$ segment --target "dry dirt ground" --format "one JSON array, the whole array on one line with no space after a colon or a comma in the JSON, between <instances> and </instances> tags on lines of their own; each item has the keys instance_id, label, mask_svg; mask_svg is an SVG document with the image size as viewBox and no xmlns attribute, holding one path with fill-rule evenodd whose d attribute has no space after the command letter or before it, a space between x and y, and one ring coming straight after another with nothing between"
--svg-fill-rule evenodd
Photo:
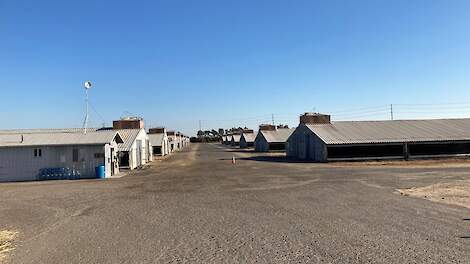
<instances>
[{"instance_id":1,"label":"dry dirt ground","mask_svg":"<svg viewBox=\"0 0 470 264\"><path fill-rule=\"evenodd\" d=\"M462 180L450 182L433 184L429 186L407 189L400 189L399 192L404 195L409 196L422 198L437 202L456 205L462 206L470 209L470 180Z\"/></svg>"},{"instance_id":2,"label":"dry dirt ground","mask_svg":"<svg viewBox=\"0 0 470 264\"><path fill-rule=\"evenodd\" d=\"M8 252L7 263L216 263L470 263L470 209L452 204L446 204L416 197L397 194L397 190L414 190L442 184L457 184L470 181L470 168L467 161L413 162L332 163L322 164L292 162L277 154L265 154L225 147L219 144L194 144L191 148L173 155L161 162L122 178L106 180L56 181L0 184L0 230L13 230L18 233L10 244L15 248ZM232 164L232 157L236 157L236 164Z\"/></svg>"}]
</instances>

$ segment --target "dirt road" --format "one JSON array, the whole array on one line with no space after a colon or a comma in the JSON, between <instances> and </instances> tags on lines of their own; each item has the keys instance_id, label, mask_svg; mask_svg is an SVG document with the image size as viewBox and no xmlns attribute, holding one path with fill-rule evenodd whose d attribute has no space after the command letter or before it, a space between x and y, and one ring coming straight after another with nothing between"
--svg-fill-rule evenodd
<instances>
[{"instance_id":1,"label":"dirt road","mask_svg":"<svg viewBox=\"0 0 470 264\"><path fill-rule=\"evenodd\" d=\"M17 234L13 243L15 247L6 261L12 263L164 263L172 262L203 263L407 263L470 263L470 222L463 220L470 217L470 209L395 194L396 189L425 186L444 181L470 179L470 169L463 167L427 168L406 168L348 167L326 164L291 163L281 158L229 149L219 145L199 144L135 174L120 179L104 180L39 182L0 184L0 230L8 230ZM237 157L237 164L231 164L232 156Z\"/></svg>"}]
</instances>

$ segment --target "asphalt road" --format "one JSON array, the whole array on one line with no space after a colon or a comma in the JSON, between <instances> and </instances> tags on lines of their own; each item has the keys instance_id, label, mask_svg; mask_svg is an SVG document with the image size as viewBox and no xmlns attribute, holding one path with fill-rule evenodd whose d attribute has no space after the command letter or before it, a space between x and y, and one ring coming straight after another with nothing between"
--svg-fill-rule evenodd
<instances>
[{"instance_id":1,"label":"asphalt road","mask_svg":"<svg viewBox=\"0 0 470 264\"><path fill-rule=\"evenodd\" d=\"M162 162L155 162L152 167L120 179L76 181L60 181L0 184L0 230L14 230L19 232L15 249L7 261L13 263L177 263L383 263L470 263L470 222L463 219L470 218L470 210L463 208L394 194L395 188L405 188L470 177L470 168L381 168L343 167L332 164L291 163L279 158L225 148L219 145L195 144L190 149L176 154ZM232 155L237 157L237 164L231 164Z\"/></svg>"}]
</instances>

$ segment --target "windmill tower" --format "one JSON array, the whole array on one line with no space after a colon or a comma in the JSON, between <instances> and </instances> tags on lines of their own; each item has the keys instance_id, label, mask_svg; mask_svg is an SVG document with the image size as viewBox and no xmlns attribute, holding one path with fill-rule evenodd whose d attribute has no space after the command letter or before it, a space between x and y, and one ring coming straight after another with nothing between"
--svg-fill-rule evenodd
<instances>
[{"instance_id":1,"label":"windmill tower","mask_svg":"<svg viewBox=\"0 0 470 264\"><path fill-rule=\"evenodd\" d=\"M87 133L87 129L89 120L89 97L88 92L90 88L91 90L92 85L90 81L86 81L84 84L84 86L86 93L85 97L86 111L85 118L83 124L83 129L85 135Z\"/></svg>"}]
</instances>

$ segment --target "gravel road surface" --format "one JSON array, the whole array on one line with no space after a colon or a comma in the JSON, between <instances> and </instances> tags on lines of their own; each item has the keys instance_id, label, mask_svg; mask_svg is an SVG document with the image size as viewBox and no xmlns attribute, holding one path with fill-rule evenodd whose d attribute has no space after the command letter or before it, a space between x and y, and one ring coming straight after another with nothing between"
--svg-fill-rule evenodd
<instances>
[{"instance_id":1,"label":"gravel road surface","mask_svg":"<svg viewBox=\"0 0 470 264\"><path fill-rule=\"evenodd\" d=\"M0 184L0 229L18 233L13 243L15 248L4 261L11 263L256 263L470 263L470 220L470 209L398 195L396 189L425 186L444 181L470 179L469 167L419 168L340 166L332 164L292 163L276 155L259 154L229 148L216 144L193 144L190 149L178 153L161 162L154 162L151 167L119 179L103 180L58 181ZM232 156L237 158L237 164L231 164Z\"/></svg>"}]
</instances>

